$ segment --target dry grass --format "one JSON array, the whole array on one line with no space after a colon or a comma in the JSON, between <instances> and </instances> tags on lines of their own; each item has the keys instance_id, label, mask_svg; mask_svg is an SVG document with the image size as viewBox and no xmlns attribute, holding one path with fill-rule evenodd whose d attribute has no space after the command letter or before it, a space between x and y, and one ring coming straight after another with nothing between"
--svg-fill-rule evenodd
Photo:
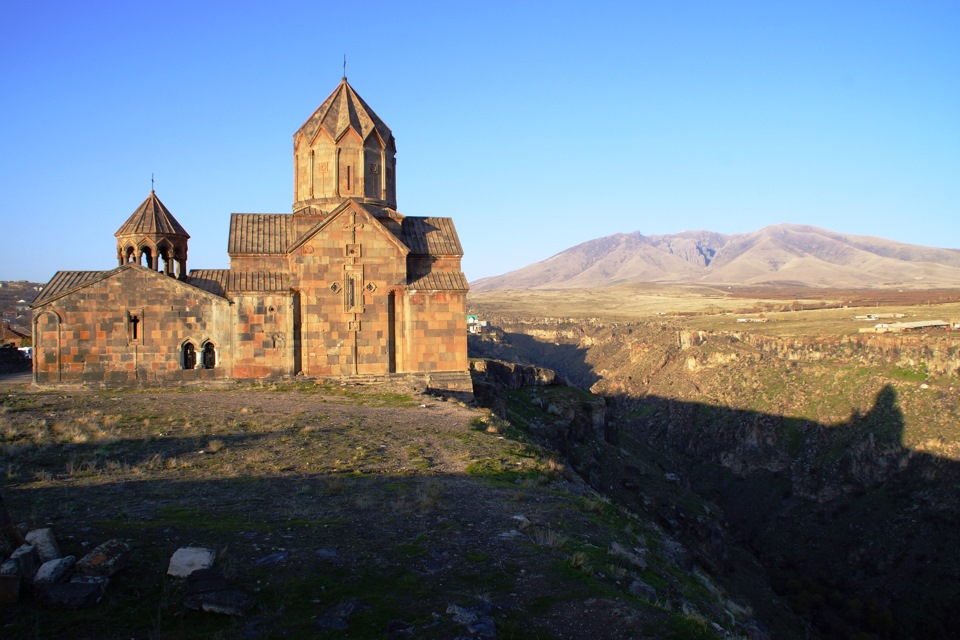
<instances>
[{"instance_id":1,"label":"dry grass","mask_svg":"<svg viewBox=\"0 0 960 640\"><path fill-rule=\"evenodd\" d=\"M856 334L858 328L870 324L851 320L854 316L872 313L905 313L903 320L940 319L945 321L960 320L960 303L956 302L956 295L939 295L926 302L923 291L897 296L884 291L854 291L821 289L799 289L792 291L793 297L784 298L782 291L757 289L746 291L723 287L641 284L627 284L595 289L472 292L469 297L470 309L484 316L504 316L518 318L596 318L607 322L681 319L684 326L692 329L744 331L783 336ZM757 317L761 315L767 319L766 323L737 323L739 317Z\"/></svg>"}]
</instances>

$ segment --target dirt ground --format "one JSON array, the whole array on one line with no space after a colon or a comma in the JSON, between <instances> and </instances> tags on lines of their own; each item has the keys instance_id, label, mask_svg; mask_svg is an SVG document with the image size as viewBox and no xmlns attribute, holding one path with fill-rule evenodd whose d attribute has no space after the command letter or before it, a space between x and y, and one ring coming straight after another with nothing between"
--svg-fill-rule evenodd
<instances>
[{"instance_id":1,"label":"dirt ground","mask_svg":"<svg viewBox=\"0 0 960 640\"><path fill-rule=\"evenodd\" d=\"M78 556L111 537L127 540L135 551L131 567L116 576L105 601L91 610L42 610L28 593L19 604L0 611L3 638L415 637L426 638L472 637L455 607L491 620L500 638L661 637L674 616L666 609L625 594L629 573L596 563L584 571L591 554L604 560L609 543L637 544L623 514L587 495L582 484L547 452L518 438L487 412L418 393L414 390L293 384L212 389L104 391L34 388L21 380L0 381L1 489L13 519L27 527L53 526L64 552ZM171 552L186 545L212 547L227 578L254 596L257 604L249 616L236 619L184 610L182 582L164 575Z\"/></svg>"}]
</instances>

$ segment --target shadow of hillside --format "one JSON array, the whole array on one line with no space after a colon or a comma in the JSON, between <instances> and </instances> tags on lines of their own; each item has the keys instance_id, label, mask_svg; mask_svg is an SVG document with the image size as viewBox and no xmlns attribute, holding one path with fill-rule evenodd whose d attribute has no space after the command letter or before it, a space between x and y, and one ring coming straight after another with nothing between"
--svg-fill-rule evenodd
<instances>
[{"instance_id":1,"label":"shadow of hillside","mask_svg":"<svg viewBox=\"0 0 960 640\"><path fill-rule=\"evenodd\" d=\"M839 425L825 425L786 417L655 397L619 401L635 410L621 421L621 445L634 452L647 447L679 454L680 474L693 490L720 506L733 536L755 552L769 571L775 587L800 616L813 620L825 637L852 637L858 633L880 638L916 637L943 638L960 636L960 619L953 609L960 600L960 585L956 579L960 564L960 517L954 497L960 483L960 464L952 460L913 450L903 445L904 421L894 387L882 387L869 411Z\"/></svg>"},{"instance_id":2,"label":"shadow of hillside","mask_svg":"<svg viewBox=\"0 0 960 640\"><path fill-rule=\"evenodd\" d=\"M718 553L716 536L699 516L680 505L669 491L652 488L668 476L720 507L728 536L752 550L765 566L779 594L825 637L899 638L903 637L960 638L960 617L953 612L960 593L960 515L954 495L960 486L960 462L904 446L905 419L894 386L880 388L869 411L854 414L842 424L821 424L810 420L663 397L618 395L605 397L616 446L596 453L583 446L579 454L565 442L555 443L574 458L577 469L595 487L635 510L652 514L668 529L702 541L703 561ZM472 355L514 356L516 361L552 368L583 389L600 379L586 360L586 350L570 345L554 345L509 332L495 349L471 341Z\"/></svg>"},{"instance_id":3,"label":"shadow of hillside","mask_svg":"<svg viewBox=\"0 0 960 640\"><path fill-rule=\"evenodd\" d=\"M483 337L472 335L468 336L469 357L497 359L512 362L532 364L554 370L563 377L567 384L583 389L590 389L600 378L586 361L587 350L573 344L543 342L523 333L515 332L506 332L493 327L494 333Z\"/></svg>"},{"instance_id":4,"label":"shadow of hillside","mask_svg":"<svg viewBox=\"0 0 960 640\"><path fill-rule=\"evenodd\" d=\"M825 637L958 637L960 626L953 607L960 599L960 523L954 494L960 485L960 464L903 447L904 418L894 387L881 388L870 410L836 426L765 413L652 396L607 398L608 406L616 416L618 446L587 446L587 453L571 451L578 469L595 487L635 511L652 513L668 531L702 543L704 561L723 554L722 541L702 514L663 486L682 485L709 499L723 511L727 534L752 549L764 564L780 594ZM492 516L498 503L509 504L516 489L493 490L482 500L461 490L457 476L429 478L440 485L444 503L471 504L472 519L421 507L422 480L392 475L331 480L331 476L278 469L279 477L241 475L197 481L176 479L112 482L107 475L92 485L3 489L11 507L37 521L69 526L75 537L67 543L77 553L101 531L133 538L158 562L174 547L194 543L231 546L237 562L246 566L279 549L298 548L295 558L305 573L323 573L331 568L314 551L333 547L343 554L331 580L313 584L336 594L336 581L348 583L357 565L371 571L364 588L379 582L404 591L403 577L390 572L408 569L394 557L397 545L419 554L414 565L426 577L431 567L448 561L430 554L447 537L468 543L456 553L500 553L487 543L506 525ZM208 447L207 438L188 437L123 443L131 466L150 465L158 453L170 460ZM254 451L267 446L260 434L219 435L225 448ZM95 458L105 443L70 445L69 453L81 459ZM583 355L564 346L564 358L588 368ZM716 566L733 574L743 571L733 561L717 561ZM156 588L163 583L162 572L144 577ZM374 489L355 492L349 487L361 484ZM269 581L269 570L255 576Z\"/></svg>"}]
</instances>

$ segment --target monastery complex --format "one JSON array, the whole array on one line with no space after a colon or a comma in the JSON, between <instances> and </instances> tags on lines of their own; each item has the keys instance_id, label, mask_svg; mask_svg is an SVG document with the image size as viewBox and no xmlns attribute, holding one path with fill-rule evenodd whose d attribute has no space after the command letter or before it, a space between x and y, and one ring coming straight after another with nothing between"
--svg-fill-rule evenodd
<instances>
[{"instance_id":1,"label":"monastery complex","mask_svg":"<svg viewBox=\"0 0 960 640\"><path fill-rule=\"evenodd\" d=\"M465 305L468 286L460 267L463 251L452 219L404 216L396 210L395 149L393 133L344 79L293 136L294 198L293 213L232 213L227 244L231 268L187 270L189 234L153 191L115 233L117 268L107 271L58 271L33 303L34 382L122 385L175 384L202 380L276 378L302 375L311 378L361 378L404 374L424 378L430 388L469 393Z\"/></svg>"}]
</instances>

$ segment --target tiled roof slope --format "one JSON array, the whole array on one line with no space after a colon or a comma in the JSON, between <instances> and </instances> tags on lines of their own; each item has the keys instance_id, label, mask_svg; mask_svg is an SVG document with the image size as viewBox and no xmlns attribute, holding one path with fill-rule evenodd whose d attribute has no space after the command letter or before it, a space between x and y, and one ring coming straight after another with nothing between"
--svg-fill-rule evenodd
<instances>
[{"instance_id":1,"label":"tiled roof slope","mask_svg":"<svg viewBox=\"0 0 960 640\"><path fill-rule=\"evenodd\" d=\"M423 276L412 282L408 283L407 288L419 290L442 290L467 291L469 288L465 275L460 271L453 272L432 272Z\"/></svg>"},{"instance_id":2,"label":"tiled roof slope","mask_svg":"<svg viewBox=\"0 0 960 640\"><path fill-rule=\"evenodd\" d=\"M155 194L152 189L150 194L146 199L119 229L115 234L116 237L131 235L157 235L161 234L166 235L181 236L189 239L189 235Z\"/></svg>"},{"instance_id":3,"label":"tiled roof slope","mask_svg":"<svg viewBox=\"0 0 960 640\"><path fill-rule=\"evenodd\" d=\"M286 291L290 289L289 274L281 272L242 272L230 271L228 291L244 291L275 292Z\"/></svg>"},{"instance_id":4,"label":"tiled roof slope","mask_svg":"<svg viewBox=\"0 0 960 640\"><path fill-rule=\"evenodd\" d=\"M35 307L44 303L85 283L111 273L111 271L58 271L44 287L37 297L33 301L32 306Z\"/></svg>"},{"instance_id":5,"label":"tiled roof slope","mask_svg":"<svg viewBox=\"0 0 960 640\"><path fill-rule=\"evenodd\" d=\"M434 255L449 255L462 256L463 252L452 218L424 217L404 217L401 226L401 239L410 249L413 254Z\"/></svg>"},{"instance_id":6,"label":"tiled roof slope","mask_svg":"<svg viewBox=\"0 0 960 640\"><path fill-rule=\"evenodd\" d=\"M292 214L253 214L235 213L231 215L228 243L228 254L254 254L258 255L281 254L286 253L288 247L296 240L295 233L295 221Z\"/></svg>"},{"instance_id":7,"label":"tiled roof slope","mask_svg":"<svg viewBox=\"0 0 960 640\"><path fill-rule=\"evenodd\" d=\"M225 294L227 281L229 273L229 269L197 269L190 271L187 281L194 286L215 295L223 297Z\"/></svg>"},{"instance_id":8,"label":"tiled roof slope","mask_svg":"<svg viewBox=\"0 0 960 640\"><path fill-rule=\"evenodd\" d=\"M190 271L189 281L192 285L219 296L224 296L226 292L246 292L250 291L263 292L278 292L290 290L290 279L288 274L276 272L251 272L235 271L228 269L199 269Z\"/></svg>"},{"instance_id":9,"label":"tiled roof slope","mask_svg":"<svg viewBox=\"0 0 960 640\"><path fill-rule=\"evenodd\" d=\"M390 148L394 147L392 132L356 92L344 77L341 82L333 92L298 130L294 137L304 135L311 142L322 127L334 141L338 140L348 128L353 128L365 141L371 131L376 130L386 146Z\"/></svg>"}]
</instances>

